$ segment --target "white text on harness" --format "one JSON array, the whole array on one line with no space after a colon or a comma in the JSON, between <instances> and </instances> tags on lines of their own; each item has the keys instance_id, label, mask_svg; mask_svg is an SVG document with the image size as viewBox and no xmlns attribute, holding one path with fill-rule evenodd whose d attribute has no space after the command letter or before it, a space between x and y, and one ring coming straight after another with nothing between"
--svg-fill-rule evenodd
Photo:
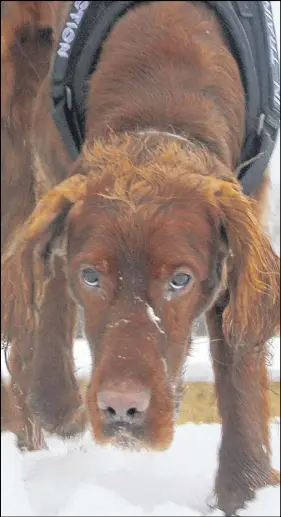
<instances>
[{"instance_id":1,"label":"white text on harness","mask_svg":"<svg viewBox=\"0 0 281 517\"><path fill-rule=\"evenodd\" d=\"M62 32L61 36L61 40L63 40L59 42L59 49L57 52L58 55L67 59L69 56L70 45L74 39L76 34L76 30L77 30L81 22L84 12L88 7L90 3L89 1L74 1L75 12L69 13L69 20L66 25Z\"/></svg>"}]
</instances>

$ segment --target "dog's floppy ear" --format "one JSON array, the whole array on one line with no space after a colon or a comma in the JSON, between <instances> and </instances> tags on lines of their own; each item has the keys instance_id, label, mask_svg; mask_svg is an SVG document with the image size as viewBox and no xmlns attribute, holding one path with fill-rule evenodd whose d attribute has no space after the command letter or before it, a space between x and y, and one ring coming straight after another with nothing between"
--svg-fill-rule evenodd
<instances>
[{"instance_id":1,"label":"dog's floppy ear","mask_svg":"<svg viewBox=\"0 0 281 517\"><path fill-rule=\"evenodd\" d=\"M2 332L7 339L11 339L10 335L13 334L13 327L17 327L18 333L28 325L32 325L34 304L37 304L43 289L49 264L48 260L53 242L63 231L69 211L78 200L82 198L86 190L87 176L76 174L61 183L46 194L39 202L31 215L20 229L3 256L1 276L2 312L1 320L2 324Z\"/></svg>"},{"instance_id":2,"label":"dog's floppy ear","mask_svg":"<svg viewBox=\"0 0 281 517\"><path fill-rule=\"evenodd\" d=\"M228 276L228 285L230 300L223 314L223 330L226 338L230 345L255 346L262 344L275 335L279 328L280 322L280 260L271 247L270 240L265 234L261 224L256 217L255 202L243 194L237 182L220 182L220 187L214 194L226 232L228 241L232 251L231 266Z\"/></svg>"}]
</instances>

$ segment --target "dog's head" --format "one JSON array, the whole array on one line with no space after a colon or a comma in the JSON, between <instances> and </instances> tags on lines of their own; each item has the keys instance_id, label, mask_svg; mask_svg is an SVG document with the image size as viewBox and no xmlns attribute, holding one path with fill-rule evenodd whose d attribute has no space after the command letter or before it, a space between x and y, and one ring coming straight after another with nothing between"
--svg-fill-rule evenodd
<instances>
[{"instance_id":1,"label":"dog's head","mask_svg":"<svg viewBox=\"0 0 281 517\"><path fill-rule=\"evenodd\" d=\"M189 351L192 325L195 319L214 303L222 291L229 290L229 302L223 313L223 330L228 346L253 347L268 340L277 330L279 318L279 261L274 253L255 216L253 202L243 194L234 177L219 164L191 150L188 154L175 143L156 147L148 152L128 138L122 143L109 145L98 143L90 150L86 149L77 166L77 173L56 187L41 200L18 239L15 249L10 250L4 261L19 260L22 270L22 287L30 316L44 294L43 286L52 272L52 255L58 248L65 258L65 269L71 295L84 310L86 334L94 357L94 367L88 390L88 406L95 438L100 442L141 445L158 449L166 448L172 439L176 406L181 387L182 370Z\"/></svg>"}]
</instances>

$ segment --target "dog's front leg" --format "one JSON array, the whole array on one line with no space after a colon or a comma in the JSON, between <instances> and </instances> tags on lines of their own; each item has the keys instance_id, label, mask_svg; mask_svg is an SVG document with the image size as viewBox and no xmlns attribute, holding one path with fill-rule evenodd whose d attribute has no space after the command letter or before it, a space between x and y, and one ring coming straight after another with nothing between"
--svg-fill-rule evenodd
<instances>
[{"instance_id":1,"label":"dog's front leg","mask_svg":"<svg viewBox=\"0 0 281 517\"><path fill-rule=\"evenodd\" d=\"M76 308L68 292L66 277L58 257L54 267L54 277L47 281L39 311L38 318L33 359L29 398L29 406L38 418L43 428L65 437L79 433L84 429L86 421L85 412L74 371L72 348L76 323Z\"/></svg>"},{"instance_id":2,"label":"dog's front leg","mask_svg":"<svg viewBox=\"0 0 281 517\"><path fill-rule=\"evenodd\" d=\"M32 334L21 333L20 338L12 341L9 355L8 366L11 377L10 384L6 387L2 384L1 397L1 430L5 430L10 431L16 434L18 447L23 450L40 450L46 446L42 429L39 422L34 416L27 403L27 395L29 391L32 364L33 346L33 339Z\"/></svg>"},{"instance_id":3,"label":"dog's front leg","mask_svg":"<svg viewBox=\"0 0 281 517\"><path fill-rule=\"evenodd\" d=\"M269 412L267 394L268 382L265 359L266 346L261 353L255 350L247 351L234 350L225 341L222 330L222 315L219 308L213 307L207 315L207 320L211 343L211 351L215 376L215 380L218 403L222 426L222 439L219 454L219 463L215 486L218 507L227 515L235 515L236 511L244 507L246 503L254 498L256 489L272 484L278 484L279 476L271 467L270 459Z\"/></svg>"}]
</instances>

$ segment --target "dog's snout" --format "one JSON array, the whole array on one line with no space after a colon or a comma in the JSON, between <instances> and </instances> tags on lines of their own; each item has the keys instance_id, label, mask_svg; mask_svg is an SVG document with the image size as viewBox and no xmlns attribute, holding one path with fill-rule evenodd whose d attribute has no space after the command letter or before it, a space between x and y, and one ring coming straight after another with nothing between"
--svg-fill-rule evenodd
<instances>
[{"instance_id":1,"label":"dog's snout","mask_svg":"<svg viewBox=\"0 0 281 517\"><path fill-rule=\"evenodd\" d=\"M139 424L143 422L147 410L150 404L151 395L149 390L144 387L134 386L127 387L121 386L117 386L113 389L102 389L97 396L97 403L100 410L103 414L108 423L113 422L135 423Z\"/></svg>"}]
</instances>

